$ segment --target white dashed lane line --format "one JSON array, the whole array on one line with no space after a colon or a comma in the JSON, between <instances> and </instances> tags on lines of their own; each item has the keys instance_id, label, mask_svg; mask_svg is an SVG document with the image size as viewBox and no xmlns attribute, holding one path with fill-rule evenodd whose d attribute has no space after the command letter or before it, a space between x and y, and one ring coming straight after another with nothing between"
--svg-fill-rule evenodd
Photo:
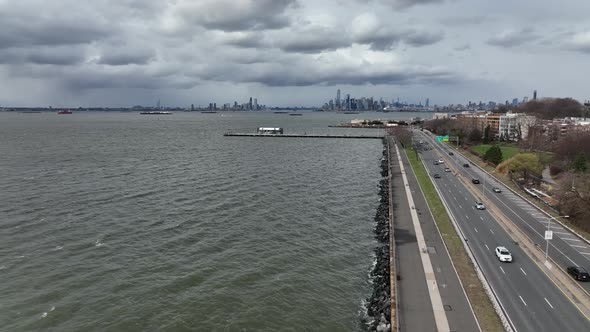
<instances>
[{"instance_id":1,"label":"white dashed lane line","mask_svg":"<svg viewBox=\"0 0 590 332\"><path fill-rule=\"evenodd\" d=\"M484 244L487 249L490 250L490 249L487 244Z\"/></svg>"},{"instance_id":2,"label":"white dashed lane line","mask_svg":"<svg viewBox=\"0 0 590 332\"><path fill-rule=\"evenodd\" d=\"M581 248L585 248L588 246L578 245L570 245L572 247Z\"/></svg>"},{"instance_id":3,"label":"white dashed lane line","mask_svg":"<svg viewBox=\"0 0 590 332\"><path fill-rule=\"evenodd\" d=\"M527 306L527 304L522 297L522 296L519 295L519 297L525 306Z\"/></svg>"},{"instance_id":4,"label":"white dashed lane line","mask_svg":"<svg viewBox=\"0 0 590 332\"><path fill-rule=\"evenodd\" d=\"M505 272L501 266L500 265L500 270L501 270L504 275L505 273Z\"/></svg>"},{"instance_id":5,"label":"white dashed lane line","mask_svg":"<svg viewBox=\"0 0 590 332\"><path fill-rule=\"evenodd\" d=\"M549 301L545 298L544 298L548 305L553 309L554 309L554 308Z\"/></svg>"},{"instance_id":6,"label":"white dashed lane line","mask_svg":"<svg viewBox=\"0 0 590 332\"><path fill-rule=\"evenodd\" d=\"M494 233L492 229L491 228L490 231L493 235Z\"/></svg>"},{"instance_id":7,"label":"white dashed lane line","mask_svg":"<svg viewBox=\"0 0 590 332\"><path fill-rule=\"evenodd\" d=\"M525 276L527 275L525 271L521 268L520 269Z\"/></svg>"}]
</instances>

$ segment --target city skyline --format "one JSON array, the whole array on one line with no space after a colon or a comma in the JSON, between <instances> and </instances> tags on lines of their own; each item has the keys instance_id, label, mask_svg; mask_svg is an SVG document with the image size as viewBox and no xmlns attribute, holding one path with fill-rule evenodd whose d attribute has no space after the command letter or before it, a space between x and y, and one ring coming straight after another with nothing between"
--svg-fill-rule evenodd
<instances>
[{"instance_id":1,"label":"city skyline","mask_svg":"<svg viewBox=\"0 0 590 332\"><path fill-rule=\"evenodd\" d=\"M590 98L583 69L590 50L590 24L586 23L590 3L582 0L568 0L558 3L547 0L529 0L503 5L468 1L422 0L333 0L318 2L307 0L253 0L101 1L97 2L24 0L17 3L0 1L0 107L52 106L57 107L82 106L130 107L139 104L152 104L159 98L172 107L231 103L255 96L269 106L320 106L330 99L336 100L335 91L341 90L343 95L372 96L377 100L401 96L406 102L444 105L483 101L519 100L537 90L539 97L571 97L582 102Z\"/></svg>"}]
</instances>

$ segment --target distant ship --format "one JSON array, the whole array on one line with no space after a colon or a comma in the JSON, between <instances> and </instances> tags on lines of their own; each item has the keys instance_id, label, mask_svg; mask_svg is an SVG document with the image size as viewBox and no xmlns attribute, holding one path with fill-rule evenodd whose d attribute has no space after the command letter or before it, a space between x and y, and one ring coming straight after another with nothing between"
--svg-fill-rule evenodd
<instances>
[{"instance_id":1,"label":"distant ship","mask_svg":"<svg viewBox=\"0 0 590 332\"><path fill-rule=\"evenodd\" d=\"M343 114L359 114L359 112L352 112L347 111L343 112Z\"/></svg>"},{"instance_id":2,"label":"distant ship","mask_svg":"<svg viewBox=\"0 0 590 332\"><path fill-rule=\"evenodd\" d=\"M286 114L289 112L285 111L276 111L272 113L279 114Z\"/></svg>"},{"instance_id":3,"label":"distant ship","mask_svg":"<svg viewBox=\"0 0 590 332\"><path fill-rule=\"evenodd\" d=\"M201 113L218 113L215 111L201 111Z\"/></svg>"},{"instance_id":4,"label":"distant ship","mask_svg":"<svg viewBox=\"0 0 590 332\"><path fill-rule=\"evenodd\" d=\"M60 110L62 111L58 111L57 114L73 114L72 111L68 110Z\"/></svg>"},{"instance_id":5,"label":"distant ship","mask_svg":"<svg viewBox=\"0 0 590 332\"><path fill-rule=\"evenodd\" d=\"M141 112L138 114L149 115L169 115L173 113L166 111L147 111L145 112Z\"/></svg>"},{"instance_id":6,"label":"distant ship","mask_svg":"<svg viewBox=\"0 0 590 332\"><path fill-rule=\"evenodd\" d=\"M298 113L290 113L289 116L301 116L304 114Z\"/></svg>"}]
</instances>

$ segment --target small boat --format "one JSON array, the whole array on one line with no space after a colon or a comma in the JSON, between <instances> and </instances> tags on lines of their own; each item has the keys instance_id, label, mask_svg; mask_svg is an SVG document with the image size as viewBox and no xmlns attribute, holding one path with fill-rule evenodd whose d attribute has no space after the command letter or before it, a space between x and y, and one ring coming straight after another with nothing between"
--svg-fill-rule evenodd
<instances>
[{"instance_id":1,"label":"small boat","mask_svg":"<svg viewBox=\"0 0 590 332\"><path fill-rule=\"evenodd\" d=\"M215 111L201 111L201 113L208 114L218 113Z\"/></svg>"},{"instance_id":2,"label":"small boat","mask_svg":"<svg viewBox=\"0 0 590 332\"><path fill-rule=\"evenodd\" d=\"M304 114L298 113L290 113L289 116L301 116Z\"/></svg>"},{"instance_id":3,"label":"small boat","mask_svg":"<svg viewBox=\"0 0 590 332\"><path fill-rule=\"evenodd\" d=\"M73 114L72 111L68 110L60 110L62 111L58 111L57 114Z\"/></svg>"}]
</instances>

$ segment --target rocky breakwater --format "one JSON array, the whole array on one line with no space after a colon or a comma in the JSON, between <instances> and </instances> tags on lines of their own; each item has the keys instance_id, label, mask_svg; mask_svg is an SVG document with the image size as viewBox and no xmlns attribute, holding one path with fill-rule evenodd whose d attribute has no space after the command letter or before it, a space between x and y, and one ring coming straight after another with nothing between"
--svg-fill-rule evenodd
<instances>
[{"instance_id":1,"label":"rocky breakwater","mask_svg":"<svg viewBox=\"0 0 590 332\"><path fill-rule=\"evenodd\" d=\"M390 260L389 225L388 221L389 207L388 172L389 166L387 158L387 150L384 150L384 154L381 174L384 178L380 181L379 189L380 202L375 217L376 225L374 229L376 239L379 243L375 249L376 262L371 274L373 289L373 293L367 300L367 313L372 319L369 328L373 331L390 331L391 327L391 307L390 272Z\"/></svg>"}]
</instances>

